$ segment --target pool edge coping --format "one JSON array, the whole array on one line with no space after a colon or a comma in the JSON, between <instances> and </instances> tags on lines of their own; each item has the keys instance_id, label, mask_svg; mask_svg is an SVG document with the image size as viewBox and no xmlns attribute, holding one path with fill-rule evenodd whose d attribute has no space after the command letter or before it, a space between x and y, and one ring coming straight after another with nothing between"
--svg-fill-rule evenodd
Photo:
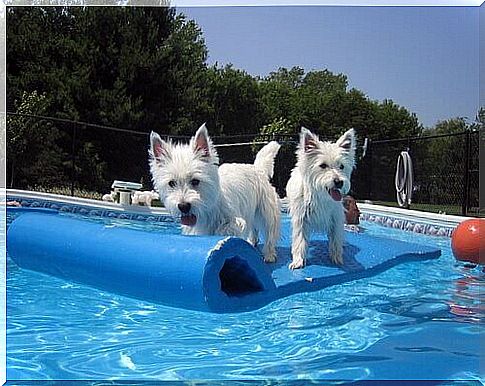
<instances>
[{"instance_id":1,"label":"pool edge coping","mask_svg":"<svg viewBox=\"0 0 485 386\"><path fill-rule=\"evenodd\" d=\"M33 200L37 199L49 201L66 204L80 205L92 208L111 210L127 213L133 213L153 215L168 215L169 213L165 208L155 207L151 207L136 205L124 205L100 200L55 194L42 192L30 191L15 189L6 189L6 196L16 197L20 197Z\"/></svg>"},{"instance_id":2,"label":"pool edge coping","mask_svg":"<svg viewBox=\"0 0 485 386\"><path fill-rule=\"evenodd\" d=\"M358 203L358 206L361 211L369 214L380 215L387 215L402 219L409 219L410 217L418 221L436 224L439 225L448 225L453 227L466 220L474 217L469 217L436 213L403 208L364 203Z\"/></svg>"}]
</instances>

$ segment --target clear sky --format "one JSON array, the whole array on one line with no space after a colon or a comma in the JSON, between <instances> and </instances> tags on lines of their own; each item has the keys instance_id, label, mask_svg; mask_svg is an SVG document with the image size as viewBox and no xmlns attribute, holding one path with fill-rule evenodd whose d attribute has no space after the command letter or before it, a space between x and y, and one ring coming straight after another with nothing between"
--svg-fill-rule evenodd
<instances>
[{"instance_id":1,"label":"clear sky","mask_svg":"<svg viewBox=\"0 0 485 386\"><path fill-rule=\"evenodd\" d=\"M307 70L328 69L335 73L345 73L348 77L350 87L355 87L374 100L390 99L416 113L421 123L429 127L438 121L458 116L463 116L473 119L479 106L479 7L326 7L275 6L271 7L216 7L178 8L202 28L209 53L209 63L232 64L237 68L243 69L251 74L264 76L280 67L300 66Z\"/></svg>"}]
</instances>

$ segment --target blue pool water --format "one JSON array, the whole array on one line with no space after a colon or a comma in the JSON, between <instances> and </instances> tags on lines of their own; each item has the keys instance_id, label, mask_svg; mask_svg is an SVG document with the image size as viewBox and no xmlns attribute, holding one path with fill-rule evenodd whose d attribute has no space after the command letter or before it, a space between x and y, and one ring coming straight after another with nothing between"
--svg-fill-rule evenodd
<instances>
[{"instance_id":1,"label":"blue pool water","mask_svg":"<svg viewBox=\"0 0 485 386\"><path fill-rule=\"evenodd\" d=\"M450 251L450 239L421 235L364 223L365 233L434 246L442 249L442 256L436 260L402 264L376 276L328 288L318 292L298 294L274 302L259 310L236 314L212 314L167 307L120 296L19 268L7 257L7 379L98 379L179 380L195 379L230 380L303 379L314 380L335 379L356 380L379 379L483 379L483 342L485 274L478 269L456 263ZM176 224L170 222L152 224L90 217L89 221L108 222L112 225L168 233L179 232ZM289 225L286 216L283 220L283 237L289 237Z\"/></svg>"}]
</instances>

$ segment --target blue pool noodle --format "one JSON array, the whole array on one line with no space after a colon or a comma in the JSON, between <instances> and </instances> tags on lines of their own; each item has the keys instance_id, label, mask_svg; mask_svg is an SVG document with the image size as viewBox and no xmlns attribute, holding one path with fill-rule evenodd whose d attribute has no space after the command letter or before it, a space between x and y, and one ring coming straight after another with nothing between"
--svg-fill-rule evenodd
<instances>
[{"instance_id":1,"label":"blue pool noodle","mask_svg":"<svg viewBox=\"0 0 485 386\"><path fill-rule=\"evenodd\" d=\"M293 271L286 268L291 258L289 241L282 241L278 248L278 262L274 264L265 264L259 251L243 240L235 237L174 235L138 230L48 213L31 213L25 212L12 221L7 232L7 249L9 257L20 267L40 272L123 295L171 306L195 310L217 312L238 312L256 309L274 300L300 292L316 291L326 287L374 275L403 262L437 258L442 253L438 249L395 240L379 238L363 234L346 234L346 244L344 248L344 266L338 267L329 262L327 242L324 237L313 239L310 244L307 268Z\"/></svg>"},{"instance_id":2,"label":"blue pool noodle","mask_svg":"<svg viewBox=\"0 0 485 386\"><path fill-rule=\"evenodd\" d=\"M59 215L54 216L37 213L21 214L10 224L7 235L8 255L21 267L89 285L112 292L162 304L191 309L220 312L255 308L259 301L242 296L247 289L259 292L272 291L274 285L258 251L242 239L235 238L170 235L111 226L89 221L75 219ZM225 281L225 291L221 289L221 280ZM236 276L239 282L230 282ZM245 283L246 287L237 287L241 283Z\"/></svg>"}]
</instances>

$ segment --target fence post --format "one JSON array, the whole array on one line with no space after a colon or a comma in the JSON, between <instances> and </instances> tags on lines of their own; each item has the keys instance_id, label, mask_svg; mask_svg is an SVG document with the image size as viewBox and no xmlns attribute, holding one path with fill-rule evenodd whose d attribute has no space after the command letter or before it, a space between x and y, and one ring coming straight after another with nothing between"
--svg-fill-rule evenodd
<instances>
[{"instance_id":1,"label":"fence post","mask_svg":"<svg viewBox=\"0 0 485 386\"><path fill-rule=\"evenodd\" d=\"M465 135L465 146L464 173L463 193L462 202L462 216L466 216L468 212L468 202L470 182L469 174L470 164L470 142L471 140L470 135L470 131L467 131Z\"/></svg>"},{"instance_id":2,"label":"fence post","mask_svg":"<svg viewBox=\"0 0 485 386\"><path fill-rule=\"evenodd\" d=\"M76 173L75 170L75 159L76 139L76 134L77 130L76 125L72 124L72 138L71 159L71 165L72 169L71 176L71 196L74 196L75 178Z\"/></svg>"},{"instance_id":3,"label":"fence post","mask_svg":"<svg viewBox=\"0 0 485 386\"><path fill-rule=\"evenodd\" d=\"M372 160L373 152L373 143L371 139L369 137L366 152L366 156L368 160L369 170L369 174L367 186L367 199L373 201L372 192L373 194L372 189L373 183L372 185L373 169L373 158Z\"/></svg>"}]
</instances>

